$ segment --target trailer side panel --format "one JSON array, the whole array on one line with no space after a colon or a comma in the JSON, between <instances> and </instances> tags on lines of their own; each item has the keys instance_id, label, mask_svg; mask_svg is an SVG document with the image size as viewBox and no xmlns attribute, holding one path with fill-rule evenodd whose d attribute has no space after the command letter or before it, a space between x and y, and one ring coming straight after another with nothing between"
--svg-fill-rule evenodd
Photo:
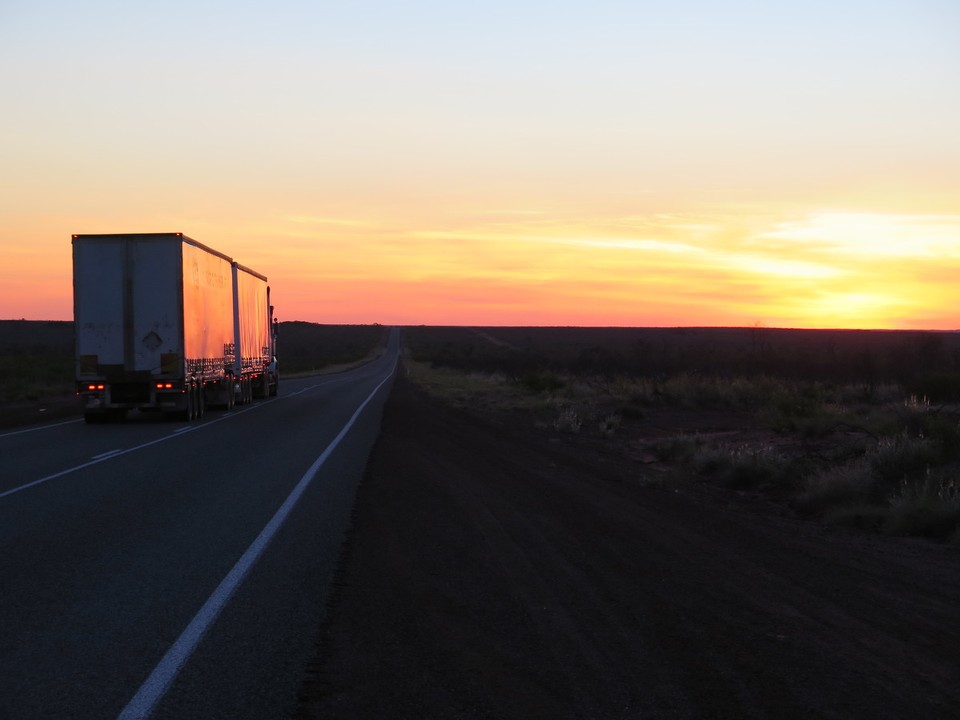
<instances>
[{"instance_id":1,"label":"trailer side panel","mask_svg":"<svg viewBox=\"0 0 960 720\"><path fill-rule=\"evenodd\" d=\"M239 326L238 335L240 346L240 365L244 373L259 372L271 361L271 333L268 303L268 287L264 278L237 264L236 269L237 305Z\"/></svg>"},{"instance_id":2,"label":"trailer side panel","mask_svg":"<svg viewBox=\"0 0 960 720\"><path fill-rule=\"evenodd\" d=\"M232 366L235 354L233 312L232 263L225 257L189 243L183 243L182 273L183 277L184 353L188 373L208 377L222 375L225 368Z\"/></svg>"}]
</instances>

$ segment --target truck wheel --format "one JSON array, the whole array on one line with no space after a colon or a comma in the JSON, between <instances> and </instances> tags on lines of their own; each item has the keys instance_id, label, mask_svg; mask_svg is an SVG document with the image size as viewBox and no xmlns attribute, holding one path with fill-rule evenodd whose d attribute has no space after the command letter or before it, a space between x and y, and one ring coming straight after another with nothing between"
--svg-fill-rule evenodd
<instances>
[{"instance_id":1,"label":"truck wheel","mask_svg":"<svg viewBox=\"0 0 960 720\"><path fill-rule=\"evenodd\" d=\"M185 421L189 422L193 420L195 412L195 386L189 385L186 392L185 403L186 407L180 410L172 411L165 413L166 418L173 421Z\"/></svg>"}]
</instances>

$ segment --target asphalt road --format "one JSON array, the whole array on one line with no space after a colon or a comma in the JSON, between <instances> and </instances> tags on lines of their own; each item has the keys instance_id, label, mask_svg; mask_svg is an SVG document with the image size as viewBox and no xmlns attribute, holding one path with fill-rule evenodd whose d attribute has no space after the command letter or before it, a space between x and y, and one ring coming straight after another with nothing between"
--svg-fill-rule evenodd
<instances>
[{"instance_id":1,"label":"asphalt road","mask_svg":"<svg viewBox=\"0 0 960 720\"><path fill-rule=\"evenodd\" d=\"M199 422L188 424L136 418L128 423L87 426L80 420L0 433L0 718L277 718L295 713L303 669L311 657L358 482L377 434L398 351L397 331L392 332L386 355L370 364L343 374L282 381L280 396L224 412L210 412Z\"/></svg>"}]
</instances>

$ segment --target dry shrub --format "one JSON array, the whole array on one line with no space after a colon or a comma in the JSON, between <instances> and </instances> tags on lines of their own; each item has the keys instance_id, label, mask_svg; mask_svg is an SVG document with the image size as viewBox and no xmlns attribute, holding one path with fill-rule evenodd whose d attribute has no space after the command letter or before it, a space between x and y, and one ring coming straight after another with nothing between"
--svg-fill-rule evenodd
<instances>
[{"instance_id":1,"label":"dry shrub","mask_svg":"<svg viewBox=\"0 0 960 720\"><path fill-rule=\"evenodd\" d=\"M560 432L579 433L582 426L582 420L575 407L569 406L561 408L559 415L554 423L554 428Z\"/></svg>"},{"instance_id":2,"label":"dry shrub","mask_svg":"<svg viewBox=\"0 0 960 720\"><path fill-rule=\"evenodd\" d=\"M928 473L922 481L912 483L904 480L897 492L889 498L889 512L884 529L891 534L924 536L942 540L950 538L960 530L960 486L954 478Z\"/></svg>"},{"instance_id":3,"label":"dry shrub","mask_svg":"<svg viewBox=\"0 0 960 720\"><path fill-rule=\"evenodd\" d=\"M704 447L698 452L694 462L696 469L702 474L715 477L722 484L730 488L744 490L764 487L775 488L785 488L793 485L797 480L791 461L775 448L768 445L757 446L748 444L736 446Z\"/></svg>"},{"instance_id":4,"label":"dry shrub","mask_svg":"<svg viewBox=\"0 0 960 720\"><path fill-rule=\"evenodd\" d=\"M838 507L850 507L868 502L876 493L874 477L869 462L865 457L852 462L826 468L808 478L803 490L797 499L797 504L800 509L810 512L819 513Z\"/></svg>"},{"instance_id":5,"label":"dry shrub","mask_svg":"<svg viewBox=\"0 0 960 720\"><path fill-rule=\"evenodd\" d=\"M602 435L606 437L611 437L620 426L622 419L620 415L616 413L609 413L599 420L599 429Z\"/></svg>"},{"instance_id":6,"label":"dry shrub","mask_svg":"<svg viewBox=\"0 0 960 720\"><path fill-rule=\"evenodd\" d=\"M875 451L870 457L870 464L873 475L881 485L886 493L906 477L926 470L938 461L940 456L939 450L935 443L922 436L917 437L901 434L896 436L882 438Z\"/></svg>"}]
</instances>

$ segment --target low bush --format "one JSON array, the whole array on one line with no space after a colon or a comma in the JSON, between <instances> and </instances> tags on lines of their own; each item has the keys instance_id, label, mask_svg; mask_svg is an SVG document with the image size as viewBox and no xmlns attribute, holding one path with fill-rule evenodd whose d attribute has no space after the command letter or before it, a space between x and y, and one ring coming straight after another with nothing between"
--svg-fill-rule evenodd
<instances>
[{"instance_id":1,"label":"low bush","mask_svg":"<svg viewBox=\"0 0 960 720\"><path fill-rule=\"evenodd\" d=\"M601 418L599 421L599 427L600 433L606 437L610 437L615 434L622 421L621 415L614 413L609 413Z\"/></svg>"},{"instance_id":2,"label":"low bush","mask_svg":"<svg viewBox=\"0 0 960 720\"><path fill-rule=\"evenodd\" d=\"M889 498L889 510L884 527L885 532L898 535L925 536L940 540L948 539L960 530L960 486L954 478L939 474L927 474L922 480L913 482L904 480L897 491Z\"/></svg>"},{"instance_id":3,"label":"low bush","mask_svg":"<svg viewBox=\"0 0 960 720\"><path fill-rule=\"evenodd\" d=\"M701 474L712 476L721 484L732 489L745 490L769 488L779 493L795 484L796 479L792 464L788 458L776 449L770 446L741 445L733 447L702 448L695 459L695 466Z\"/></svg>"},{"instance_id":4,"label":"low bush","mask_svg":"<svg viewBox=\"0 0 960 720\"><path fill-rule=\"evenodd\" d=\"M912 437L905 434L882 438L875 451L870 457L871 472L882 491L889 492L905 478L924 472L939 461L940 453L935 443L925 437Z\"/></svg>"},{"instance_id":5,"label":"low bush","mask_svg":"<svg viewBox=\"0 0 960 720\"><path fill-rule=\"evenodd\" d=\"M827 467L809 476L796 500L797 506L804 511L820 514L837 507L849 507L875 500L875 483L869 460L861 458L852 462Z\"/></svg>"},{"instance_id":6,"label":"low bush","mask_svg":"<svg viewBox=\"0 0 960 720\"><path fill-rule=\"evenodd\" d=\"M559 414L554 422L554 428L560 432L575 433L579 433L583 423L581 416L577 409L571 406L567 406L560 409Z\"/></svg>"}]
</instances>

